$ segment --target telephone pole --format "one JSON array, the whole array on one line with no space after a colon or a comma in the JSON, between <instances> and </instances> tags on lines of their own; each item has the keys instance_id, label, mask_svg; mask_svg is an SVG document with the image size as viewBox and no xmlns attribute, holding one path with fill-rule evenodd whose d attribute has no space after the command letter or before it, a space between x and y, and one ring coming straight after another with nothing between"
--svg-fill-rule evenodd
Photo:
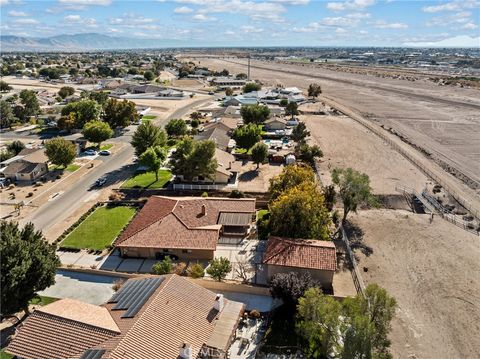
<instances>
[{"instance_id":1,"label":"telephone pole","mask_svg":"<svg viewBox=\"0 0 480 359\"><path fill-rule=\"evenodd\" d=\"M248 56L248 65L247 76L247 80L250 81L250 53Z\"/></svg>"}]
</instances>

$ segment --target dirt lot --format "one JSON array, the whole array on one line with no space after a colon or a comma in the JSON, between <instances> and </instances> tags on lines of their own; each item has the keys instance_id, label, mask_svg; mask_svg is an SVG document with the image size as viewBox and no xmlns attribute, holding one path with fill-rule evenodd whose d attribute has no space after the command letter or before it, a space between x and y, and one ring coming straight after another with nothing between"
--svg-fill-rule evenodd
<instances>
[{"instance_id":1,"label":"dirt lot","mask_svg":"<svg viewBox=\"0 0 480 359\"><path fill-rule=\"evenodd\" d=\"M479 120L480 98L478 90L452 87L442 87L426 81L411 82L404 80L388 79L359 74L340 73L331 70L315 68L308 65L290 65L252 60L252 66L265 67L261 69L252 67L251 76L269 85L280 84L306 89L311 82L320 82L325 95L333 97L343 104L374 120L394 129L416 144L424 148L436 158L445 162L480 183L480 167L478 163L479 147ZM227 62L220 59L196 58L201 64L215 70L226 68L233 73L246 72L245 59L228 58ZM280 72L285 70L299 72L294 74Z\"/></svg>"},{"instance_id":2,"label":"dirt lot","mask_svg":"<svg viewBox=\"0 0 480 359\"><path fill-rule=\"evenodd\" d=\"M400 184L420 190L424 187L427 180L426 176L422 173L412 164L387 144L364 127L348 117L343 115L333 116L306 115L299 118L307 124L311 134L311 140L320 146L324 154L319 167L323 182L327 185L331 183L330 171L337 167L351 167L369 175L374 192L378 194L389 194L396 193L395 185Z\"/></svg>"},{"instance_id":3,"label":"dirt lot","mask_svg":"<svg viewBox=\"0 0 480 359\"><path fill-rule=\"evenodd\" d=\"M384 287L397 299L399 306L391 334L393 358L480 358L480 275L480 256L479 237L471 234L437 217L430 225L428 215L413 214L405 211L370 210L352 216L352 222L358 225L364 232L363 241L373 252L369 257L357 251L360 268L367 267L369 272L362 272L366 284L375 282Z\"/></svg>"},{"instance_id":4,"label":"dirt lot","mask_svg":"<svg viewBox=\"0 0 480 359\"><path fill-rule=\"evenodd\" d=\"M269 180L273 177L281 173L284 167L283 165L277 164L265 164L261 165L257 172L256 168L256 164L249 162L241 163L243 162L238 162L238 167L240 168L240 172L238 182L238 190L248 192L267 192L269 187Z\"/></svg>"}]
</instances>

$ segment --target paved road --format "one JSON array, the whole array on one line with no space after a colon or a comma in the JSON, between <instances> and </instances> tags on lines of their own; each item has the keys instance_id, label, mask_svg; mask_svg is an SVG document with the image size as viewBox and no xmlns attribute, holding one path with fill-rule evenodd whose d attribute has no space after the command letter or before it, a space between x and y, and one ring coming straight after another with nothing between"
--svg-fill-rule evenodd
<instances>
[{"instance_id":1,"label":"paved road","mask_svg":"<svg viewBox=\"0 0 480 359\"><path fill-rule=\"evenodd\" d=\"M55 199L45 204L30 215L20 221L21 225L32 221L36 228L44 231L49 228L54 224L66 219L70 215L81 206L91 193L99 190L91 187L99 177L106 176L107 180L105 187L115 183L119 184L129 177L134 170L134 166L132 160L134 153L133 148L129 145L131 138L136 126L130 126L123 135L113 139L110 141L117 142L121 142L126 144L123 148L111 156L107 157L98 157L104 161L85 175L80 178L76 184ZM167 120L161 121L160 125L163 125L168 119L177 118L181 118L193 108L211 100L212 99L201 99L179 109L169 116Z\"/></svg>"}]
</instances>

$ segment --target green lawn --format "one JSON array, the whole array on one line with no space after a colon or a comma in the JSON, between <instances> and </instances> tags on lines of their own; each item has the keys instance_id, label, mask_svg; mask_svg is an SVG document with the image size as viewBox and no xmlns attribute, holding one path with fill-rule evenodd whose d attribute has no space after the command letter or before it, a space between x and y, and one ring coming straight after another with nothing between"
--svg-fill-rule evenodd
<instances>
[{"instance_id":1,"label":"green lawn","mask_svg":"<svg viewBox=\"0 0 480 359\"><path fill-rule=\"evenodd\" d=\"M235 151L235 153L239 154L243 154L247 153L247 154L251 155L252 151L251 153L251 148L247 150L248 149L242 148L236 148Z\"/></svg>"},{"instance_id":2,"label":"green lawn","mask_svg":"<svg viewBox=\"0 0 480 359\"><path fill-rule=\"evenodd\" d=\"M136 174L125 182L120 188L162 188L169 182L172 177L171 171L162 169L158 171L158 181L155 180L155 174L152 172L143 172Z\"/></svg>"},{"instance_id":3,"label":"green lawn","mask_svg":"<svg viewBox=\"0 0 480 359\"><path fill-rule=\"evenodd\" d=\"M9 359L13 358L13 356L7 353L2 350L0 350L0 359Z\"/></svg>"},{"instance_id":4,"label":"green lawn","mask_svg":"<svg viewBox=\"0 0 480 359\"><path fill-rule=\"evenodd\" d=\"M142 122L147 122L153 120L157 118L157 116L153 115L146 115L142 117Z\"/></svg>"},{"instance_id":5,"label":"green lawn","mask_svg":"<svg viewBox=\"0 0 480 359\"><path fill-rule=\"evenodd\" d=\"M100 150L108 150L113 147L113 144L109 143L107 144L105 144L100 147Z\"/></svg>"},{"instance_id":6,"label":"green lawn","mask_svg":"<svg viewBox=\"0 0 480 359\"><path fill-rule=\"evenodd\" d=\"M54 302L60 299L58 298L43 296L38 296L34 298L29 302L29 303L33 305L38 305L43 306Z\"/></svg>"},{"instance_id":7,"label":"green lawn","mask_svg":"<svg viewBox=\"0 0 480 359\"><path fill-rule=\"evenodd\" d=\"M64 168L62 166L54 165L50 165L49 168L50 171L58 170L70 172L74 172L80 168L82 166L75 164L71 164Z\"/></svg>"},{"instance_id":8,"label":"green lawn","mask_svg":"<svg viewBox=\"0 0 480 359\"><path fill-rule=\"evenodd\" d=\"M81 249L85 249L102 250L111 244L135 213L137 209L127 206L119 206L115 207L99 207L91 214L76 228L69 234L61 244L62 247Z\"/></svg>"}]
</instances>

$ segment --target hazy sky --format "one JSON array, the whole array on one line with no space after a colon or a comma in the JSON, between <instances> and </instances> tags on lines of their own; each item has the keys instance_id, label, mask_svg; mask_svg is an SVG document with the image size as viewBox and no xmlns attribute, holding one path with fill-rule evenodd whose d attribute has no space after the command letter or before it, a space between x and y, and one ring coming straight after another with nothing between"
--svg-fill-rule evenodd
<instances>
[{"instance_id":1,"label":"hazy sky","mask_svg":"<svg viewBox=\"0 0 480 359\"><path fill-rule=\"evenodd\" d=\"M330 1L308 0L142 0L134 1L110 0L58 0L54 1L20 0L1 0L1 21L0 30L2 35L35 36L42 37L64 34L95 32L116 36L147 38L169 39L178 39L181 45L218 46L275 46L279 45L294 46L366 46L436 45L480 47L480 0L427 1L381 0L345 0Z\"/></svg>"}]
</instances>

